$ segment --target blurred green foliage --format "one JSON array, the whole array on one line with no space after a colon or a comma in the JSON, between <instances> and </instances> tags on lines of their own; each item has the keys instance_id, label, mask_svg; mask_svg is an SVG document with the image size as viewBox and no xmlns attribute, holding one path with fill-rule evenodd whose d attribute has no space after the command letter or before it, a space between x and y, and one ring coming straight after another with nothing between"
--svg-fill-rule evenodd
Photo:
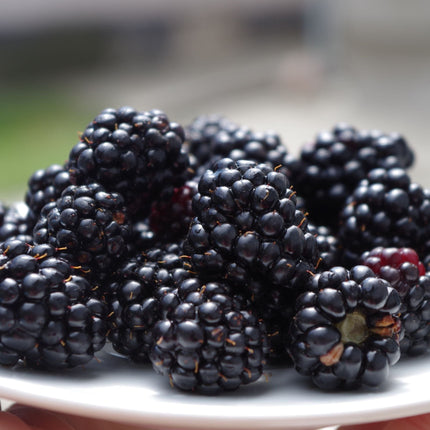
<instances>
[{"instance_id":1,"label":"blurred green foliage","mask_svg":"<svg viewBox=\"0 0 430 430\"><path fill-rule=\"evenodd\" d=\"M85 128L92 119L96 110L86 106L83 111L81 106L76 106L74 102L53 91L38 92L23 89L3 91L0 98L0 200L20 200L24 197L19 193L25 191L28 179L33 172L39 169L47 167L51 164L63 164L66 160L70 150L78 140L78 136ZM19 194L15 197L13 193Z\"/></svg>"}]
</instances>

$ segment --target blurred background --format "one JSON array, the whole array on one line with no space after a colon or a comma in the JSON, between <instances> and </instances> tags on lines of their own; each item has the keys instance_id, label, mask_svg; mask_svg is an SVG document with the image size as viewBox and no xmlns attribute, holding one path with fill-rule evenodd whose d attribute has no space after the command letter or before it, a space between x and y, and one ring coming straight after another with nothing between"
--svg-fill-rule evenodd
<instances>
[{"instance_id":1,"label":"blurred background","mask_svg":"<svg viewBox=\"0 0 430 430\"><path fill-rule=\"evenodd\" d=\"M339 121L347 121L360 128L402 132L419 154L412 179L430 187L427 165L430 158L430 148L427 143L430 126L430 2L390 0L352 2L341 0L267 0L261 1L227 0L208 1L188 0L121 0L55 2L51 0L2 0L0 6L0 200L22 200L29 175L37 169L65 161L71 148L78 141L78 134L103 108L130 105L140 110L164 109L171 119L186 125L201 113L220 113L257 131L273 129L279 132L290 152L297 153L302 144Z\"/></svg>"}]
</instances>

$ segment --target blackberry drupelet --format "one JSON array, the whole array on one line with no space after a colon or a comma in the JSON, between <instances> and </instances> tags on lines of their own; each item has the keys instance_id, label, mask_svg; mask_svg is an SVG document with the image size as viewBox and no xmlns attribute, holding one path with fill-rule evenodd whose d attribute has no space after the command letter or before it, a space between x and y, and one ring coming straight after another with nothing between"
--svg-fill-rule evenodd
<instances>
[{"instance_id":1,"label":"blackberry drupelet","mask_svg":"<svg viewBox=\"0 0 430 430\"><path fill-rule=\"evenodd\" d=\"M114 192L122 194L130 214L136 214L140 217L148 216L151 204L154 200L170 198L174 188L182 186L190 175L188 156L182 148L185 133L180 125L170 121L164 112L157 110L139 112L129 106L116 109L105 109L88 126L82 135L78 144L71 150L68 163L71 182L76 185L87 184L97 182L104 186L108 192Z\"/></svg>"},{"instance_id":2,"label":"blackberry drupelet","mask_svg":"<svg viewBox=\"0 0 430 430\"><path fill-rule=\"evenodd\" d=\"M181 281L189 277L189 272L183 268L181 257L182 251L180 245L172 244L160 247L156 247L139 254L125 262L116 272L114 276L115 280L110 283L106 294L110 309L108 321L110 329L109 338L115 350L129 357L135 361L142 362L148 361L148 354L153 343L153 329L155 324L166 315L167 311L179 303L176 290Z\"/></svg>"},{"instance_id":3,"label":"blackberry drupelet","mask_svg":"<svg viewBox=\"0 0 430 430\"><path fill-rule=\"evenodd\" d=\"M95 288L85 279L76 275L68 262L55 256L56 250L49 245L31 246L21 241L12 239L0 244L0 292L1 298L0 315L0 363L9 367L24 359L28 366L52 369L71 367L88 363L105 343L107 328L106 321L106 307L99 296L99 290Z\"/></svg>"},{"instance_id":4,"label":"blackberry drupelet","mask_svg":"<svg viewBox=\"0 0 430 430\"><path fill-rule=\"evenodd\" d=\"M141 221L135 221L132 225L132 234L131 239L128 244L128 255L132 257L139 253L147 250L153 247L157 244L157 240L155 232L150 228L148 220L143 220Z\"/></svg>"},{"instance_id":5,"label":"blackberry drupelet","mask_svg":"<svg viewBox=\"0 0 430 430\"><path fill-rule=\"evenodd\" d=\"M198 177L206 170L204 169L217 160L213 160L214 154L213 142L217 134L221 131L231 134L234 134L240 127L223 116L221 115L214 114L210 115L200 115L185 129L186 137L186 148L190 156L191 165L196 172Z\"/></svg>"},{"instance_id":6,"label":"blackberry drupelet","mask_svg":"<svg viewBox=\"0 0 430 430\"><path fill-rule=\"evenodd\" d=\"M380 386L388 377L389 367L397 362L400 357L399 343L401 324L397 315L401 305L400 296L388 281L376 277L370 268L363 266L355 266L349 271L339 266L314 276L309 285L309 291L302 294L297 301L297 310L291 326L289 351L297 371L301 374L310 377L315 385L326 390L355 388L361 385L372 387Z\"/></svg>"},{"instance_id":7,"label":"blackberry drupelet","mask_svg":"<svg viewBox=\"0 0 430 430\"><path fill-rule=\"evenodd\" d=\"M21 240L29 244L33 244L32 227L34 223L32 214L27 205L23 203L19 203L7 208L2 206L2 221L0 224L0 242L3 242L9 239L14 238Z\"/></svg>"},{"instance_id":8,"label":"blackberry drupelet","mask_svg":"<svg viewBox=\"0 0 430 430\"><path fill-rule=\"evenodd\" d=\"M318 271L324 271L328 270L332 267L340 265L341 261L341 250L339 244L338 238L334 235L329 227L323 226L318 226L309 221L308 226L309 232L315 235L317 244L317 248L320 256L320 260L317 267Z\"/></svg>"},{"instance_id":9,"label":"blackberry drupelet","mask_svg":"<svg viewBox=\"0 0 430 430\"><path fill-rule=\"evenodd\" d=\"M205 280L216 280L223 279L241 293L250 296L267 326L274 357L285 351L283 330L287 327L293 311L295 299L302 290L306 281L315 270L319 259L315 236L307 230L307 220L303 212L296 209L296 194L290 187L286 176L272 169L266 164L259 164L243 160L235 162L230 159L222 159L214 165L213 170L206 170L199 183L199 193L193 197L193 206L196 216L192 222L184 244L184 252L189 258L189 267Z\"/></svg>"},{"instance_id":10,"label":"blackberry drupelet","mask_svg":"<svg viewBox=\"0 0 430 430\"><path fill-rule=\"evenodd\" d=\"M378 168L369 172L366 179L362 180L347 201L341 213L341 225L338 236L343 252L344 263L349 266L359 262L362 253L377 247L410 247L416 250L421 258L428 254L428 245L430 237L430 193L417 184L412 183L406 172L401 168L385 169Z\"/></svg>"},{"instance_id":11,"label":"blackberry drupelet","mask_svg":"<svg viewBox=\"0 0 430 430\"><path fill-rule=\"evenodd\" d=\"M211 168L213 163L223 158L230 158L236 161L243 159L254 161L258 163L268 163L272 168L277 167L283 173L288 175L290 171L286 168L287 164L293 167L293 157L288 154L286 147L282 144L280 136L274 132L268 131L261 133L254 132L247 127L238 126L222 116L214 115L204 115L197 118L186 130L190 154L196 158L195 175L199 178L207 168Z\"/></svg>"},{"instance_id":12,"label":"blackberry drupelet","mask_svg":"<svg viewBox=\"0 0 430 430\"><path fill-rule=\"evenodd\" d=\"M79 268L96 283L107 278L126 255L128 251L127 245L131 235L131 227L121 194L106 192L102 186L94 183L89 185L77 186L72 185L66 188L59 199L44 206L39 220L34 229L34 240L36 244L48 243L58 249L58 255L68 260L74 266Z\"/></svg>"},{"instance_id":13,"label":"blackberry drupelet","mask_svg":"<svg viewBox=\"0 0 430 430\"><path fill-rule=\"evenodd\" d=\"M244 384L256 381L263 374L264 358L266 350L266 342L264 326L251 309L248 301L239 296L233 296L232 291L225 284L218 282L204 283L196 278L189 278L180 284L176 292L178 301L155 326L153 335L155 341L150 356L154 369L159 373L169 377L171 385L186 391L198 391L205 394L215 394L223 390L233 390Z\"/></svg>"},{"instance_id":14,"label":"blackberry drupelet","mask_svg":"<svg viewBox=\"0 0 430 430\"><path fill-rule=\"evenodd\" d=\"M300 165L291 169L292 175L291 180L300 196L304 198L310 214L310 219L319 225L325 225L337 230L339 214L347 198L370 170L380 167L389 169L395 167L405 168L412 165L414 156L405 139L397 133L386 134L376 130L369 131L359 130L347 124L338 124L329 132L320 132L313 142L303 147L300 158Z\"/></svg>"},{"instance_id":15,"label":"blackberry drupelet","mask_svg":"<svg viewBox=\"0 0 430 430\"><path fill-rule=\"evenodd\" d=\"M428 349L430 338L430 277L426 275L424 265L419 260L417 253L412 248L376 248L362 254L362 262L373 270L376 275L390 282L391 286L397 290L402 300L402 305L400 309L400 317L404 334L400 345L402 353L415 356L425 353Z\"/></svg>"},{"instance_id":16,"label":"blackberry drupelet","mask_svg":"<svg viewBox=\"0 0 430 430\"><path fill-rule=\"evenodd\" d=\"M29 208L29 219L32 220L31 230L32 230L40 215L41 210L45 205L58 199L65 188L71 185L68 169L67 167L56 164L54 164L45 169L40 169L33 173L28 182L28 188L25 197L25 202Z\"/></svg>"}]
</instances>

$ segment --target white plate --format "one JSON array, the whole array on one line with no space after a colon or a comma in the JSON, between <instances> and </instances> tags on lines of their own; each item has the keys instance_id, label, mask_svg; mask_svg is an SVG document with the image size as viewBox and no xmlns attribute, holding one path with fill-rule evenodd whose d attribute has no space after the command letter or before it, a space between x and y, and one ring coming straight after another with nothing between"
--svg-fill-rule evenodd
<instances>
[{"instance_id":1,"label":"white plate","mask_svg":"<svg viewBox=\"0 0 430 430\"><path fill-rule=\"evenodd\" d=\"M94 361L84 368L53 374L21 368L0 368L0 397L51 410L131 424L139 424L151 427L175 429L269 429L316 428L330 425L369 422L430 412L430 365L428 356L402 361L392 369L389 382L377 390L363 390L343 393L325 393L313 388L305 378L298 375L291 369L280 368L272 369L268 378L261 378L257 383L243 387L235 392L212 397L183 393L171 388L166 378L156 375L149 366L138 366L119 356L104 352L99 355L101 362Z\"/></svg>"}]
</instances>

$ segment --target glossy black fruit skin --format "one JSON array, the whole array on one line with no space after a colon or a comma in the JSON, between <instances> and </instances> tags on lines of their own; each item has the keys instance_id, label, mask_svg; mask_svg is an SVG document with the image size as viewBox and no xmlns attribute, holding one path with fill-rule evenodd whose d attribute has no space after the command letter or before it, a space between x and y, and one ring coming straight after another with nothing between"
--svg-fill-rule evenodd
<instances>
[{"instance_id":1,"label":"glossy black fruit skin","mask_svg":"<svg viewBox=\"0 0 430 430\"><path fill-rule=\"evenodd\" d=\"M190 174L188 155L183 151L184 131L180 125L170 121L164 112L157 110L139 112L130 107L122 107L118 109L105 109L88 126L82 135L79 142L70 152L68 163L71 182L76 185L98 182L104 186L108 192L115 192L123 195L129 213L141 217L148 215L151 203L156 200L170 198L174 188L182 186Z\"/></svg>"},{"instance_id":2,"label":"glossy black fruit skin","mask_svg":"<svg viewBox=\"0 0 430 430\"><path fill-rule=\"evenodd\" d=\"M296 194L291 187L286 176L264 164L257 164L251 161L241 160L221 159L210 169L205 171L199 183L199 192L193 197L193 208L196 216L192 222L184 244L184 252L188 257L189 268L205 280L216 280L223 279L241 293L246 295L256 304L257 310L267 326L273 356L285 355L284 333L293 312L295 299L302 291L307 279L315 272L319 259L315 235L308 231L306 215L296 207Z\"/></svg>"},{"instance_id":3,"label":"glossy black fruit skin","mask_svg":"<svg viewBox=\"0 0 430 430\"><path fill-rule=\"evenodd\" d=\"M317 271L323 271L328 270L332 267L337 266L341 264L342 251L337 237L329 227L316 225L309 221L308 226L309 232L315 235L320 259L317 265Z\"/></svg>"},{"instance_id":4,"label":"glossy black fruit skin","mask_svg":"<svg viewBox=\"0 0 430 430\"><path fill-rule=\"evenodd\" d=\"M181 246L176 244L165 244L138 253L123 263L115 272L106 292L106 298L109 305L109 338L115 350L137 362L149 362L148 354L154 342L153 335L154 325L160 320L165 317L167 312L179 303L176 291L180 283L192 275L183 266L181 257L182 251Z\"/></svg>"},{"instance_id":5,"label":"glossy black fruit skin","mask_svg":"<svg viewBox=\"0 0 430 430\"><path fill-rule=\"evenodd\" d=\"M0 245L0 293L1 299L0 312L1 316L0 331L0 364L10 367L22 359L28 366L50 369L59 369L81 365L88 363L105 344L107 330L106 319L106 307L99 293L99 289L92 285L85 279L77 275L66 260L55 257L56 250L49 245L40 245L32 246L19 240L11 239Z\"/></svg>"},{"instance_id":6,"label":"glossy black fruit skin","mask_svg":"<svg viewBox=\"0 0 430 430\"><path fill-rule=\"evenodd\" d=\"M256 280L275 285L292 288L313 271L318 260L315 237L307 229L307 221L305 215L296 208L295 192L290 188L287 177L265 165L243 160L236 162L230 159L223 159L214 165L214 169L206 171L199 183L199 192L193 197L193 209L197 216L192 221L183 250L189 255L191 267L206 279L224 277L228 281L246 291L258 294L265 288L256 284Z\"/></svg>"},{"instance_id":7,"label":"glossy black fruit skin","mask_svg":"<svg viewBox=\"0 0 430 430\"><path fill-rule=\"evenodd\" d=\"M264 326L252 310L249 302L242 297L233 295L231 289L225 284L218 282L204 283L196 278L189 278L181 283L176 292L179 303L167 312L164 319L160 320L154 327L154 344L150 354L150 358L154 368L157 372L168 377L172 386L185 391L195 391L210 395L237 389L241 385L256 381L263 373L267 343Z\"/></svg>"},{"instance_id":8,"label":"glossy black fruit skin","mask_svg":"<svg viewBox=\"0 0 430 430\"><path fill-rule=\"evenodd\" d=\"M342 267L335 267L330 270L315 275L308 286L309 291L301 295L297 301L296 313L293 319L290 331L289 351L295 368L299 373L310 377L315 385L324 390L356 388L361 385L372 387L380 386L388 377L389 367L397 362L400 357L399 343L401 326L397 314L401 305L400 297L387 281L375 277L371 269L365 266L355 266L349 271Z\"/></svg>"},{"instance_id":9,"label":"glossy black fruit skin","mask_svg":"<svg viewBox=\"0 0 430 430\"><path fill-rule=\"evenodd\" d=\"M333 127L331 131L322 132L317 135L314 141L302 148L299 162L289 168L292 173L291 180L300 196L304 198L312 221L320 225L325 225L337 230L339 219L339 214L346 200L361 180L365 179L368 172L375 168L384 168L388 169L396 167L405 168L410 167L414 160L413 152L404 138L397 133L386 133L376 130L359 130L349 124L339 123Z\"/></svg>"},{"instance_id":10,"label":"glossy black fruit skin","mask_svg":"<svg viewBox=\"0 0 430 430\"><path fill-rule=\"evenodd\" d=\"M0 227L0 242L15 238L30 244L33 244L32 232L34 224L34 218L32 213L29 209L27 205L23 203L18 204L7 207L2 206L0 216L1 220Z\"/></svg>"},{"instance_id":11,"label":"glossy black fruit skin","mask_svg":"<svg viewBox=\"0 0 430 430\"><path fill-rule=\"evenodd\" d=\"M430 193L417 184L411 182L410 177L403 169L395 168L391 169L375 169L369 172L367 178L361 181L347 201L341 213L341 224L338 236L343 252L343 262L348 266L359 263L362 253L377 247L393 247L400 248L405 247L414 248L421 258L428 255L428 247L430 236Z\"/></svg>"},{"instance_id":12,"label":"glossy black fruit skin","mask_svg":"<svg viewBox=\"0 0 430 430\"><path fill-rule=\"evenodd\" d=\"M34 242L38 244L49 243L57 249L59 256L69 261L72 266L80 269L82 274L96 282L100 282L108 278L115 269L127 255L128 249L128 243L131 237L131 227L122 196L116 193L108 193L101 185L95 183L87 185L77 186L72 185L66 188L59 199L44 206L39 219L34 229Z\"/></svg>"},{"instance_id":13,"label":"glossy black fruit skin","mask_svg":"<svg viewBox=\"0 0 430 430\"><path fill-rule=\"evenodd\" d=\"M277 167L283 173L288 175L291 171L285 166L293 167L293 158L288 152L279 135L272 131L256 132L247 127L241 126L220 115L200 115L186 129L186 142L192 165L198 179L206 169L212 168L213 164L223 158L230 158L236 161L241 159L253 161L257 163L265 163L273 168Z\"/></svg>"},{"instance_id":14,"label":"glossy black fruit skin","mask_svg":"<svg viewBox=\"0 0 430 430\"><path fill-rule=\"evenodd\" d=\"M28 206L29 210L29 217L32 221L30 228L32 230L40 215L42 208L48 203L56 201L61 195L65 188L71 185L68 167L56 164L54 164L45 169L39 169L33 173L28 182L28 188L25 195L25 202Z\"/></svg>"}]
</instances>

